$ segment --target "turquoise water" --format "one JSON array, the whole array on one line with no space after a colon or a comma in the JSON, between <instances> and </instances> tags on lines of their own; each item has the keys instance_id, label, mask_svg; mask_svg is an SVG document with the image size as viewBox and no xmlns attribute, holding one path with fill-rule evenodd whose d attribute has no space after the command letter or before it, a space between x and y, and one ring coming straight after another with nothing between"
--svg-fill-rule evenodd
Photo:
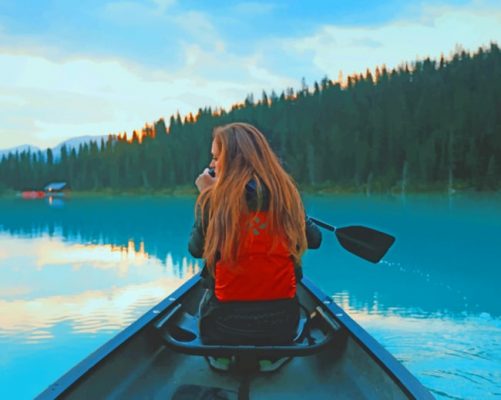
<instances>
[{"instance_id":1,"label":"turquoise water","mask_svg":"<svg viewBox=\"0 0 501 400\"><path fill-rule=\"evenodd\" d=\"M394 355L440 399L487 399L501 396L501 299L499 295L501 272L501 198L492 196L456 196L452 198L417 196L404 198L340 196L336 197L306 197L305 202L309 214L338 226L357 224L370 226L397 236L397 242L381 263L374 265L349 254L338 245L333 235L325 231L321 249L307 253L304 258L304 272ZM41 200L2 199L0 205L0 398L31 399L71 367L130 323L200 269L200 262L188 257L187 243L193 216L193 199L142 198Z\"/></svg>"}]
</instances>

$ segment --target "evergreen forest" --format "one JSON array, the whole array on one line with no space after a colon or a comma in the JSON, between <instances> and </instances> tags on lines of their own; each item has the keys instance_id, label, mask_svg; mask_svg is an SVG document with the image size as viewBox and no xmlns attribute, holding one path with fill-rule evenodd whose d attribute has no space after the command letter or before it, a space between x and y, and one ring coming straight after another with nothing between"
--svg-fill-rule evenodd
<instances>
[{"instance_id":1,"label":"evergreen forest","mask_svg":"<svg viewBox=\"0 0 501 400\"><path fill-rule=\"evenodd\" d=\"M64 147L57 159L50 149L44 152L11 154L0 159L0 191L41 189L49 182L66 181L73 191L146 192L168 192L183 188L193 188L194 179L209 164L212 129L216 126L238 121L248 122L256 126L265 134L287 170L303 190L345 190L365 192L445 191L466 189L501 190L501 54L498 45L492 44L473 53L459 50L449 58L419 60L390 70L383 66L349 77L342 83L325 78L308 86L304 80L301 89L287 88L279 94L263 92L259 99L250 95L241 103L226 109L200 108L196 114L174 115L167 120L161 119L131 134L109 135L107 140L92 142L71 150Z\"/></svg>"}]
</instances>

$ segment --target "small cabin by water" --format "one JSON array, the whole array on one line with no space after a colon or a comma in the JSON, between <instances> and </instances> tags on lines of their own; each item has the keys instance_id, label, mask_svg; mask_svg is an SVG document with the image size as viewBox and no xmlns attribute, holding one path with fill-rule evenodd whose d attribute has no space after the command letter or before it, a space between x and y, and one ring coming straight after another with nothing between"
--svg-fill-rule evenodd
<instances>
[{"instance_id":1,"label":"small cabin by water","mask_svg":"<svg viewBox=\"0 0 501 400\"><path fill-rule=\"evenodd\" d=\"M46 185L44 189L45 193L49 196L54 195L64 195L64 193L68 191L68 186L66 182L54 182L47 185Z\"/></svg>"}]
</instances>

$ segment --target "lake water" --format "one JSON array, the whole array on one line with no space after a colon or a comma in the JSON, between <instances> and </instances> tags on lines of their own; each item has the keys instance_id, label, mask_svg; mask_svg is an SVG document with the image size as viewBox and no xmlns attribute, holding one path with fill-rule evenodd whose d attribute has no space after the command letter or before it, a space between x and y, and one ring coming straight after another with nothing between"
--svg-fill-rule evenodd
<instances>
[{"instance_id":1,"label":"lake water","mask_svg":"<svg viewBox=\"0 0 501 400\"><path fill-rule=\"evenodd\" d=\"M451 197L411 196L405 198L352 196L306 197L305 202L309 214L339 227L356 224L369 226L395 235L398 239L383 261L375 265L359 259L341 248L332 234L324 231L323 247L304 256L304 272L411 371L438 399L487 399L501 396L501 233L501 198L497 196L460 196ZM193 198L95 198L91 199L43 200L0 199L0 398L28 399L35 396L70 368L129 324L200 269L201 263L188 255L187 242L193 218Z\"/></svg>"}]
</instances>

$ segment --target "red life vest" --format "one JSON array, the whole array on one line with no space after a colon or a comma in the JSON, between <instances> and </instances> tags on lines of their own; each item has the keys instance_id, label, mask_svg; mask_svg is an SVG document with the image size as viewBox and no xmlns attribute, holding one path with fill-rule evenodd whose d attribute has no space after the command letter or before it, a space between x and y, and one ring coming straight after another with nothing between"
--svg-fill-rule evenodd
<instances>
[{"instance_id":1,"label":"red life vest","mask_svg":"<svg viewBox=\"0 0 501 400\"><path fill-rule=\"evenodd\" d=\"M296 292L296 280L293 260L290 255L285 237L279 237L274 246L272 237L269 233L267 218L267 212L252 212L241 218L241 233L237 259L233 262L217 261L215 269L215 295L218 300L223 302L236 301L259 301L294 298Z\"/></svg>"}]
</instances>

